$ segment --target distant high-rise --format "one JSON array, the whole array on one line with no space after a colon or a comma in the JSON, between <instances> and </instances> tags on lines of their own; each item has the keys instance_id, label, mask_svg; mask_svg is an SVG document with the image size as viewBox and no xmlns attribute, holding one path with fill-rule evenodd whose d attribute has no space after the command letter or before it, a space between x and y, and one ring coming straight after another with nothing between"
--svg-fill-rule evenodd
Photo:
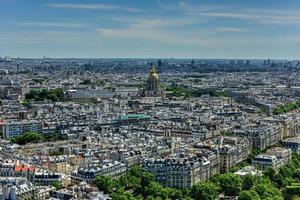
<instances>
[{"instance_id":1,"label":"distant high-rise","mask_svg":"<svg viewBox=\"0 0 300 200\"><path fill-rule=\"evenodd\" d=\"M161 60L158 60L157 63L157 69L158 73L163 73L163 64Z\"/></svg>"},{"instance_id":2,"label":"distant high-rise","mask_svg":"<svg viewBox=\"0 0 300 200\"><path fill-rule=\"evenodd\" d=\"M195 61L196 60L192 59L191 64L191 66L195 66Z\"/></svg>"}]
</instances>

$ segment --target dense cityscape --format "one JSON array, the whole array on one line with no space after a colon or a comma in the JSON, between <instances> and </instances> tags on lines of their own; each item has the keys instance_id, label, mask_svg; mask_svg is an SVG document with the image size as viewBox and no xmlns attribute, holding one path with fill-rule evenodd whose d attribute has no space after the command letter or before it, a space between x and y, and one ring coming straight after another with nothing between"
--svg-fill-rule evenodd
<instances>
[{"instance_id":1,"label":"dense cityscape","mask_svg":"<svg viewBox=\"0 0 300 200\"><path fill-rule=\"evenodd\" d=\"M1 114L0 129L1 133L0 152L0 199L53 199L100 199L104 200L165 199L239 199L243 200L298 199L300 188L300 68L300 62L289 60L227 60L175 59L64 59L47 58L37 59L27 59L3 57L0 63L0 110Z\"/></svg>"},{"instance_id":2,"label":"dense cityscape","mask_svg":"<svg viewBox=\"0 0 300 200\"><path fill-rule=\"evenodd\" d=\"M0 0L0 200L300 200L300 0L95 0Z\"/></svg>"}]
</instances>

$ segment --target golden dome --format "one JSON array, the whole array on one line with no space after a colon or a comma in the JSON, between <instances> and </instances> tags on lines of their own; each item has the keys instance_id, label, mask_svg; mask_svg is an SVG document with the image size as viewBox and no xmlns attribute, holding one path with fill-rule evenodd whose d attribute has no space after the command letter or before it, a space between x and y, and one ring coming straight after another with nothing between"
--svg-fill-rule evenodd
<instances>
[{"instance_id":1,"label":"golden dome","mask_svg":"<svg viewBox=\"0 0 300 200\"><path fill-rule=\"evenodd\" d=\"M156 70L154 66L150 71L150 79L152 80L159 81L159 76L156 72Z\"/></svg>"},{"instance_id":2,"label":"golden dome","mask_svg":"<svg viewBox=\"0 0 300 200\"><path fill-rule=\"evenodd\" d=\"M158 81L159 79L159 78L158 74L154 73L152 74L151 75L151 79L154 80Z\"/></svg>"}]
</instances>

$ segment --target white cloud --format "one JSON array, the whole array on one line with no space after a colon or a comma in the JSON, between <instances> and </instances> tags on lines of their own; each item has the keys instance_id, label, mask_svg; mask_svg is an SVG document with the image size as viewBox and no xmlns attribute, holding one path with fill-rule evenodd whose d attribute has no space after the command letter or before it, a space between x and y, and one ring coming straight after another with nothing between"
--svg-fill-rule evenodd
<instances>
[{"instance_id":1,"label":"white cloud","mask_svg":"<svg viewBox=\"0 0 300 200\"><path fill-rule=\"evenodd\" d=\"M145 28L149 29L154 28L166 28L183 26L199 24L205 22L204 20L196 18L187 17L183 17L183 18L145 18L141 19L131 18L115 18L111 19L111 21L124 23L129 26L133 28Z\"/></svg>"},{"instance_id":2,"label":"white cloud","mask_svg":"<svg viewBox=\"0 0 300 200\"><path fill-rule=\"evenodd\" d=\"M230 43L223 37L218 37L218 32L231 32L242 33L252 31L249 29L245 29L237 27L224 27L201 28L201 23L206 22L206 21L196 16L195 17L185 16L187 17L169 18L151 18L153 19L146 18L142 19L122 18L116 18L111 20L122 24L127 26L126 27L118 28L99 28L96 30L99 34L101 36L105 38L122 39L142 39L159 43L164 44L180 45L193 46L205 46L214 45L218 43ZM188 25L192 25L192 32L190 28L185 29L185 26L190 26Z\"/></svg>"},{"instance_id":3,"label":"white cloud","mask_svg":"<svg viewBox=\"0 0 300 200\"><path fill-rule=\"evenodd\" d=\"M231 27L219 27L218 29L217 27L217 31L226 32L231 32L242 33L249 32L252 30L248 29L241 28Z\"/></svg>"},{"instance_id":4,"label":"white cloud","mask_svg":"<svg viewBox=\"0 0 300 200\"><path fill-rule=\"evenodd\" d=\"M205 31L205 32L201 30L189 32L187 31L178 31L178 32L171 30L166 30L161 28L149 29L142 28L138 29L130 27L126 28L122 28L110 29L101 28L97 29L97 31L101 37L112 39L131 39L135 40L139 39L146 40L158 43L158 44L171 45L197 46L206 47L211 47L221 45L231 45L238 42L243 43L248 43L248 40L233 38L217 37L211 34L216 31ZM231 31L237 31L232 29L231 29Z\"/></svg>"},{"instance_id":5,"label":"white cloud","mask_svg":"<svg viewBox=\"0 0 300 200\"><path fill-rule=\"evenodd\" d=\"M289 11L281 12L277 12L265 11L263 12L259 10L255 11L256 10L250 10L252 11L238 12L197 12L199 13L194 12L186 13L186 14L194 16L202 16L218 18L227 19L225 18L232 19L236 19L265 24L281 25L285 25L300 24L300 13L290 13Z\"/></svg>"},{"instance_id":6,"label":"white cloud","mask_svg":"<svg viewBox=\"0 0 300 200\"><path fill-rule=\"evenodd\" d=\"M162 27L151 28L141 27L138 25L134 25L124 28L100 28L96 30L102 39L120 39L121 41L125 39L140 40L145 40L149 41L154 42L160 45L173 45L190 47L213 48L221 48L231 46L244 46L246 45L253 46L254 44L258 46L270 46L270 44L292 44L299 43L300 39L292 35L281 35L276 37L274 36L271 37L263 36L248 35L247 37L239 33L246 33L254 30L234 27L223 27L215 28L208 30L204 30L198 29L191 31L178 30L166 29ZM236 33L238 34L221 34L217 32L223 32Z\"/></svg>"},{"instance_id":7,"label":"white cloud","mask_svg":"<svg viewBox=\"0 0 300 200\"><path fill-rule=\"evenodd\" d=\"M142 10L136 8L119 6L118 5L102 4L84 4L66 3L56 3L54 4L50 4L46 5L49 7L56 8L75 9L90 10L121 10L131 12L141 12Z\"/></svg>"},{"instance_id":8,"label":"white cloud","mask_svg":"<svg viewBox=\"0 0 300 200\"><path fill-rule=\"evenodd\" d=\"M195 44L197 43L192 43L181 37L176 36L174 33L168 32L163 30L157 29L150 30L146 29L137 29L139 30L132 28L125 28L123 29L97 29L97 32L102 36L107 38L124 39L139 39L150 40L156 42L167 44L182 44L180 45L189 44Z\"/></svg>"},{"instance_id":9,"label":"white cloud","mask_svg":"<svg viewBox=\"0 0 300 200\"><path fill-rule=\"evenodd\" d=\"M199 39L199 37L190 40L190 36L194 34L194 31L190 32L185 30L182 26L195 25L203 22L204 21L194 18L164 18L142 19L134 19L126 18L122 19L118 18L119 19L111 19L114 21L120 22L128 26L124 28L100 28L96 31L102 36L108 38L119 38L144 39L163 43L168 44L191 45L198 45L203 43L203 41ZM206 31L202 31L203 34Z\"/></svg>"},{"instance_id":10,"label":"white cloud","mask_svg":"<svg viewBox=\"0 0 300 200\"><path fill-rule=\"evenodd\" d=\"M198 16L210 18L232 19L236 19L251 22L259 23L263 24L280 25L289 25L300 24L300 12L296 10L288 10L284 8L282 10L270 9L248 8L247 9L238 7L233 5L194 5L190 4L186 1L181 0L179 3L180 10L185 14L189 16Z\"/></svg>"},{"instance_id":11,"label":"white cloud","mask_svg":"<svg viewBox=\"0 0 300 200\"><path fill-rule=\"evenodd\" d=\"M16 25L21 26L32 26L43 27L47 27L64 28L81 28L88 27L84 24L76 23L60 22L19 22L21 23L16 23Z\"/></svg>"},{"instance_id":12,"label":"white cloud","mask_svg":"<svg viewBox=\"0 0 300 200\"><path fill-rule=\"evenodd\" d=\"M95 34L80 33L72 31L43 31L39 32L0 32L0 40L1 44L53 44L62 45L60 44L79 45L89 45L94 44L96 40L97 42L98 37L95 36Z\"/></svg>"}]
</instances>

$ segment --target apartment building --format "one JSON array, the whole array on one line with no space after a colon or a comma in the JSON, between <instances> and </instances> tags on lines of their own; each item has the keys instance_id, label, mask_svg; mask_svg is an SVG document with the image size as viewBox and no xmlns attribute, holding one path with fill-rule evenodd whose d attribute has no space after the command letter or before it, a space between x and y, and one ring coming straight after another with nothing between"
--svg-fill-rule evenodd
<instances>
[{"instance_id":1,"label":"apartment building","mask_svg":"<svg viewBox=\"0 0 300 200\"><path fill-rule=\"evenodd\" d=\"M300 137L292 137L294 138L289 138L282 141L282 145L283 147L291 149L294 153L298 153L299 155L300 151Z\"/></svg>"},{"instance_id":2,"label":"apartment building","mask_svg":"<svg viewBox=\"0 0 300 200\"><path fill-rule=\"evenodd\" d=\"M280 159L275 156L268 155L264 155L262 154L257 156L252 159L252 164L256 169L263 170L267 170L268 168L272 168L277 172L284 164L284 163L283 159Z\"/></svg>"},{"instance_id":3,"label":"apartment building","mask_svg":"<svg viewBox=\"0 0 300 200\"><path fill-rule=\"evenodd\" d=\"M284 163L284 164L288 164L292 159L292 150L290 149L278 147L276 147L271 149L270 149L266 151L267 156L268 155L275 156L279 159L282 159Z\"/></svg>"},{"instance_id":4,"label":"apartment building","mask_svg":"<svg viewBox=\"0 0 300 200\"><path fill-rule=\"evenodd\" d=\"M72 184L76 184L81 182L84 181L88 183L91 183L96 176L101 175L109 176L114 177L118 177L126 173L127 169L127 168L126 164L116 161L105 161L101 163L91 163L80 167L72 172L71 177Z\"/></svg>"},{"instance_id":5,"label":"apartment building","mask_svg":"<svg viewBox=\"0 0 300 200\"><path fill-rule=\"evenodd\" d=\"M43 129L43 123L40 121L13 121L11 122L6 122L2 127L3 136L5 139L9 139L23 134L23 133L30 132L42 133Z\"/></svg>"},{"instance_id":6,"label":"apartment building","mask_svg":"<svg viewBox=\"0 0 300 200\"><path fill-rule=\"evenodd\" d=\"M210 162L207 158L194 156L189 155L189 156L186 155L178 157L177 155L173 155L169 158L163 159L146 159L142 161L142 171L153 173L155 175L156 179L161 185L165 187L182 188L189 188L193 186L193 185L201 180L207 180L212 176L210 168Z\"/></svg>"}]
</instances>

